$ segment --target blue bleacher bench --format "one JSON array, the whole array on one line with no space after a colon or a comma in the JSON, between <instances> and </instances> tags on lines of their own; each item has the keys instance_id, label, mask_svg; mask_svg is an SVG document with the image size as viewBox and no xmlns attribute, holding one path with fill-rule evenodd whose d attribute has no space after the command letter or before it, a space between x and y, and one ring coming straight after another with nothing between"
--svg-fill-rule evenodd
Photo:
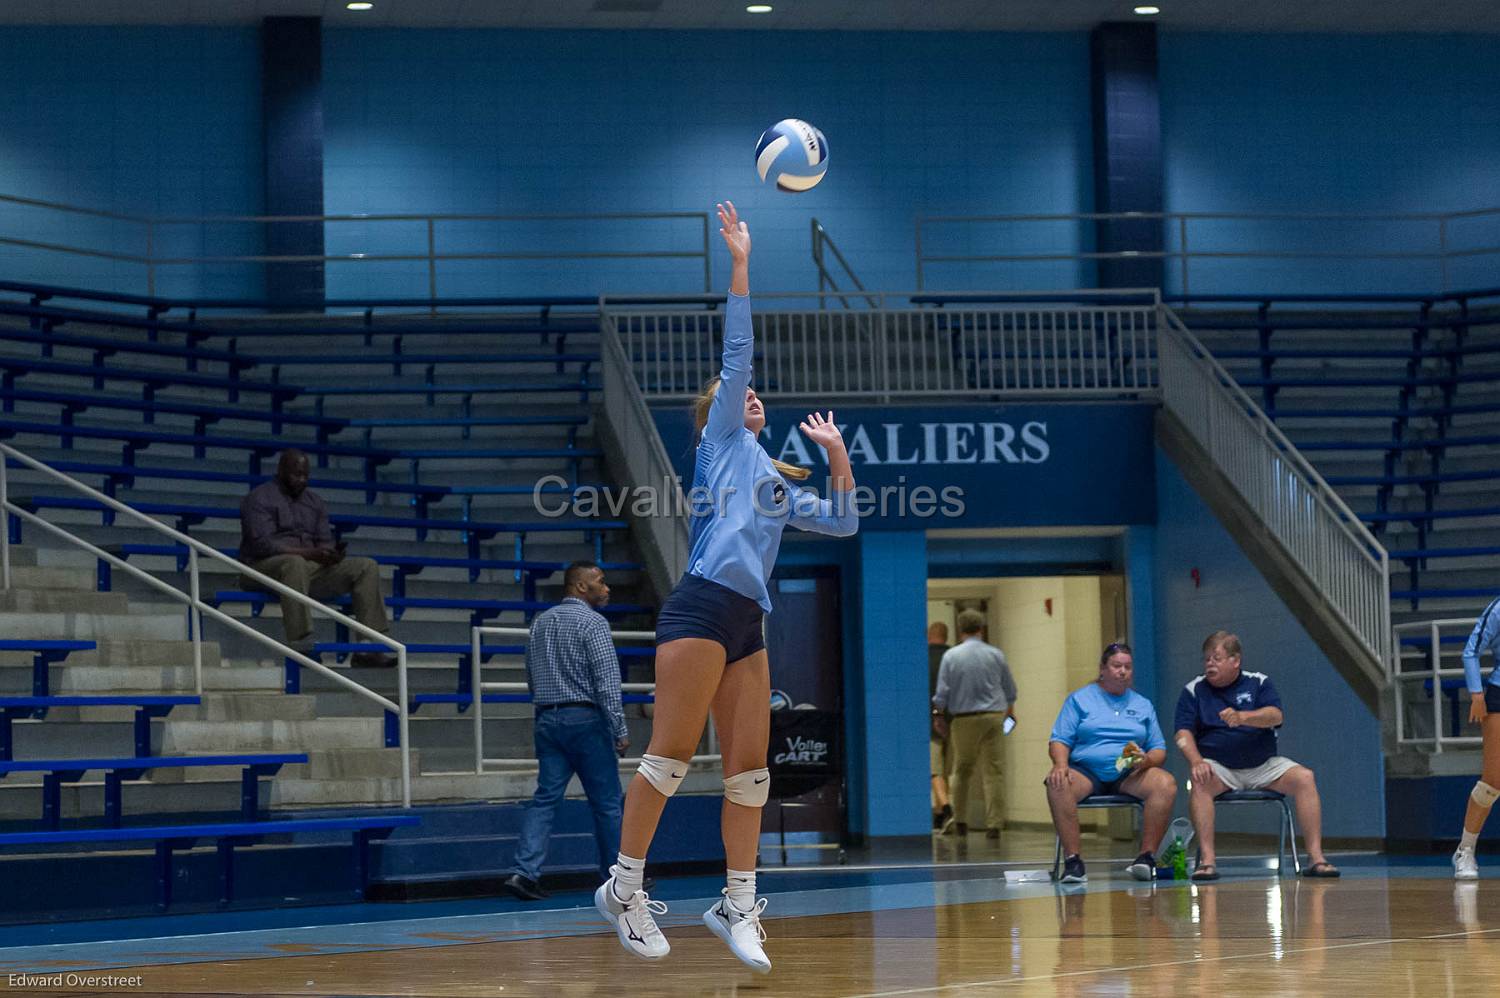
<instances>
[{"instance_id":1,"label":"blue bleacher bench","mask_svg":"<svg viewBox=\"0 0 1500 998\"><path fill-rule=\"evenodd\" d=\"M33 654L33 673L32 696L47 696L50 691L49 665L62 661L74 651L93 651L98 647L93 640L38 640L4 639L0 641L0 651L29 652Z\"/></svg>"},{"instance_id":2,"label":"blue bleacher bench","mask_svg":"<svg viewBox=\"0 0 1500 998\"><path fill-rule=\"evenodd\" d=\"M399 597L393 596L385 598L385 603L392 611L393 620L401 620L407 609L469 610L471 626L479 626L488 620L507 612L521 612L528 622L534 615L555 605L551 602L536 600L496 600L475 598ZM205 600L213 606L236 603L250 605L252 617L258 616L266 605L279 602L280 596L254 591L220 590ZM600 612L608 616L647 613L649 608L632 604L612 604L601 608ZM347 595L322 602L341 607L349 605L350 601Z\"/></svg>"},{"instance_id":3,"label":"blue bleacher bench","mask_svg":"<svg viewBox=\"0 0 1500 998\"><path fill-rule=\"evenodd\" d=\"M134 750L136 758L150 756L150 720L167 716L174 707L198 705L202 702L198 696L159 695L103 695L57 696L40 694L32 696L0 696L0 761L11 761L13 756L11 721L18 718L45 719L50 708L112 707L119 706L135 708L134 727Z\"/></svg>"},{"instance_id":4,"label":"blue bleacher bench","mask_svg":"<svg viewBox=\"0 0 1500 998\"><path fill-rule=\"evenodd\" d=\"M395 567L391 594L396 597L406 596L406 578L429 568L458 568L466 570L469 582L476 582L483 571L513 571L515 581L523 583L523 599L535 601L538 580L564 570L568 563L557 561L502 559L477 559L414 555L394 555L374 553L367 555L378 564ZM177 571L186 571L188 564L188 549L186 545L170 544L134 544L105 545L105 550L125 560L134 555L172 557L177 560ZM100 559L98 566L98 590L110 592L112 575L110 562ZM639 572L641 564L633 562L599 562L601 570ZM238 558L238 548L219 548L220 553L232 558Z\"/></svg>"},{"instance_id":5,"label":"blue bleacher bench","mask_svg":"<svg viewBox=\"0 0 1500 998\"><path fill-rule=\"evenodd\" d=\"M19 420L7 416L0 419L0 438L8 438L20 433L59 437L63 448L71 449L73 437L123 441L122 463L127 466L135 464L136 451L154 444L192 446L195 458L204 459L208 447L249 452L248 474L260 475L263 458L277 453L291 445L317 458L318 467L326 467L330 456L353 457L362 459L365 478L373 481L376 469L399 456L393 451L343 444L285 440L272 436L262 438L221 436L207 434L166 432L150 429L126 427L86 427Z\"/></svg>"},{"instance_id":6,"label":"blue bleacher bench","mask_svg":"<svg viewBox=\"0 0 1500 998\"><path fill-rule=\"evenodd\" d=\"M229 402L236 402L241 390L269 395L273 412L280 411L286 401L296 397L304 391L299 386L208 375L198 373L84 364L4 355L0 355L0 371L4 372L0 385L7 389L14 388L17 378L33 373L91 379L94 389L102 391L106 381L129 381L142 383L142 400L153 401L158 388L183 387L207 388L226 392Z\"/></svg>"},{"instance_id":7,"label":"blue bleacher bench","mask_svg":"<svg viewBox=\"0 0 1500 998\"><path fill-rule=\"evenodd\" d=\"M158 399L146 400L91 393L16 388L0 390L4 413L14 412L14 403L20 401L62 406L61 421L64 426L73 425L75 414L94 407L116 409L141 413L145 425L154 425L157 413L193 416L195 420L194 434L204 434L208 426L223 420L270 423L271 432L280 433L284 425L311 426L316 431L316 443L327 443L330 436L350 424L346 419L282 411L274 411L217 404Z\"/></svg>"},{"instance_id":8,"label":"blue bleacher bench","mask_svg":"<svg viewBox=\"0 0 1500 998\"><path fill-rule=\"evenodd\" d=\"M456 689L454 694L439 694L461 698L452 702L466 704L472 692L471 646L467 644L445 643L408 643L406 648L409 655L435 655L450 654L458 657ZM374 642L335 641L316 643L310 657L319 658L324 654L333 654L340 658L353 653L380 653L390 651L385 645ZM625 661L629 659L642 660L655 657L654 644L616 647L616 652L621 662L622 679L625 671ZM284 692L291 694L301 693L301 663L286 657L285 662ZM485 645L481 645L481 662L487 661L496 655L524 655L525 645ZM389 740L389 728L387 747L395 747L400 743ZM467 710L466 706L460 705L460 712Z\"/></svg>"},{"instance_id":9,"label":"blue bleacher bench","mask_svg":"<svg viewBox=\"0 0 1500 998\"><path fill-rule=\"evenodd\" d=\"M618 520L553 520L497 522L335 513L329 516L334 535L352 533L361 527L378 527L414 530L418 540L424 540L428 532L435 530L455 531L464 535L470 559L480 559L480 543L502 533L513 533L516 560L524 562L524 540L528 533L582 532L594 538L595 560L603 560L603 532L627 529L628 523ZM131 507L142 514L174 517L178 530L185 532L208 519L239 519L239 508L192 504L139 502ZM113 520L115 512L92 498L71 496L11 496L11 502L32 513L45 508L101 511L106 525ZM12 515L9 524L11 544L23 543L21 521Z\"/></svg>"},{"instance_id":10,"label":"blue bleacher bench","mask_svg":"<svg viewBox=\"0 0 1500 998\"><path fill-rule=\"evenodd\" d=\"M100 321L94 314L74 311L31 309L0 301L0 314L30 314L41 321L41 330L0 326L0 340L40 344L42 357L51 358L57 346L93 351L93 364L102 365L106 359L120 352L184 360L187 371L195 371L198 361L209 361L226 365L230 378L237 378L240 372L254 365L256 359L225 351L186 347L120 338L98 338L58 332L54 327L64 321Z\"/></svg>"},{"instance_id":11,"label":"blue bleacher bench","mask_svg":"<svg viewBox=\"0 0 1500 998\"><path fill-rule=\"evenodd\" d=\"M179 469L92 462L54 461L49 463L53 469L74 475L98 476L104 479L100 490L112 498L117 497L119 489L133 487L137 478L224 483L242 485L249 489L271 480L263 474L220 472L198 469ZM437 484L379 482L312 478L307 485L314 490L355 491L364 493L366 502L371 503L380 494L411 495L410 503L419 518L425 518L430 504L452 494L450 487ZM571 491L560 487L545 487L540 490L547 494ZM8 467L24 470L28 467L13 459L7 459ZM188 550L183 546L181 550L184 559Z\"/></svg>"},{"instance_id":12,"label":"blue bleacher bench","mask_svg":"<svg viewBox=\"0 0 1500 998\"><path fill-rule=\"evenodd\" d=\"M46 846L77 843L148 842L156 843L157 906L164 911L172 904L173 852L191 848L202 838L217 842L221 904L232 902L234 886L233 850L236 846L257 844L268 836L347 831L353 833L352 898L361 900L368 883L368 842L388 835L396 828L418 826L420 819L411 814L326 818L288 819L211 824L0 833L0 846Z\"/></svg>"},{"instance_id":13,"label":"blue bleacher bench","mask_svg":"<svg viewBox=\"0 0 1500 998\"><path fill-rule=\"evenodd\" d=\"M149 770L169 768L241 767L241 816L243 821L255 821L258 815L258 777L275 775L284 764L306 764L309 757L300 753L277 754L232 754L201 756L103 758L5 761L0 763L0 780L11 773L38 772L44 774L42 823L44 828L57 829L60 822L60 792L62 784L79 782L88 771L105 772L105 819L107 827L120 828L122 817L122 781L139 780Z\"/></svg>"}]
</instances>

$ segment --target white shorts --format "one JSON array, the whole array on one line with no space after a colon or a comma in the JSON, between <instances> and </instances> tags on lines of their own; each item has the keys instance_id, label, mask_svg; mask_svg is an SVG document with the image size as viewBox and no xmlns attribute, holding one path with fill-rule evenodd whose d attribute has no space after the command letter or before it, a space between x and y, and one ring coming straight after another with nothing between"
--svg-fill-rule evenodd
<instances>
[{"instance_id":1,"label":"white shorts","mask_svg":"<svg viewBox=\"0 0 1500 998\"><path fill-rule=\"evenodd\" d=\"M1242 769L1231 769L1212 759L1206 760L1220 780L1231 790L1254 790L1263 789L1278 779L1291 769L1299 765L1293 760L1280 756L1274 756L1259 766Z\"/></svg>"}]
</instances>

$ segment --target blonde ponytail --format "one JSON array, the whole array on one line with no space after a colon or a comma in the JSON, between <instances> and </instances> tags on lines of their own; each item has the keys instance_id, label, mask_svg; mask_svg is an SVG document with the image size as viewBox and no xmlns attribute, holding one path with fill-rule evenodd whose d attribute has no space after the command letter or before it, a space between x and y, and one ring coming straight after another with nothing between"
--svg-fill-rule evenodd
<instances>
[{"instance_id":1,"label":"blonde ponytail","mask_svg":"<svg viewBox=\"0 0 1500 998\"><path fill-rule=\"evenodd\" d=\"M693 403L694 420L696 432L695 446L706 426L712 403L722 380L717 376L713 376L705 383L704 387ZM812 473L810 469L792 464L773 458L772 462L779 474L791 481L803 481L809 478Z\"/></svg>"}]
</instances>

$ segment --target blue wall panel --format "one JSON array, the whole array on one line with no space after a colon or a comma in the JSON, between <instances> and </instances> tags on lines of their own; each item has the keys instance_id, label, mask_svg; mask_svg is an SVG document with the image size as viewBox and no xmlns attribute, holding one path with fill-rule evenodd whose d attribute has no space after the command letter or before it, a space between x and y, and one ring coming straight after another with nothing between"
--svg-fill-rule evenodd
<instances>
[{"instance_id":1,"label":"blue wall panel","mask_svg":"<svg viewBox=\"0 0 1500 998\"><path fill-rule=\"evenodd\" d=\"M259 35L255 28L6 27L0 37L0 192L120 213L151 216L257 213L262 203ZM89 247L144 257L147 250L146 227L136 223L61 214L40 209L0 204L0 235ZM147 269L140 264L0 247L0 274L14 278L144 293ZM152 234L157 257L259 252L260 228L251 225L163 225ZM259 287L258 268L225 265L201 270L165 266L159 274L158 293L207 295L239 293Z\"/></svg>"},{"instance_id":2,"label":"blue wall panel","mask_svg":"<svg viewBox=\"0 0 1500 998\"><path fill-rule=\"evenodd\" d=\"M869 287L903 290L915 286L911 223L918 212L1086 211L1090 186L1087 45L1084 34L529 32L330 30L325 32L326 184L329 212L478 212L503 214L711 210L716 199L735 199L756 234L751 286L759 290L809 289L817 285L810 254L810 218L822 220ZM439 292L702 291L701 262L665 260L641 263L489 261L442 266ZM536 230L563 247L701 249L702 227L681 222L550 225L439 223L438 246L493 247ZM829 177L812 192L792 196L761 187L753 168L753 146L761 130L787 115L806 118L825 130L832 150ZM361 264L330 267L330 292L355 294L378 288L426 289L425 265L377 270ZM425 252L425 231L392 225L381 245ZM717 233L711 235L715 289L728 281Z\"/></svg>"},{"instance_id":3,"label":"blue wall panel","mask_svg":"<svg viewBox=\"0 0 1500 998\"><path fill-rule=\"evenodd\" d=\"M1279 751L1315 770L1323 802L1325 835L1353 837L1383 837L1385 825L1384 784L1379 721L1357 697L1165 455L1158 450L1156 464L1159 519L1155 529L1157 678L1156 705L1169 741L1177 697L1183 685L1201 671L1201 643L1207 635L1218 629L1231 630L1242 639L1245 669L1266 672L1281 693L1287 720L1279 734ZM1217 821L1224 830L1269 832L1271 817L1249 807L1221 810ZM1169 767L1184 781L1188 775L1180 752L1169 752ZM1190 578L1192 568L1200 569L1201 587Z\"/></svg>"},{"instance_id":4,"label":"blue wall panel","mask_svg":"<svg viewBox=\"0 0 1500 998\"><path fill-rule=\"evenodd\" d=\"M1159 52L1166 209L1178 212L1438 212L1500 206L1500 35L1251 35L1163 31ZM1227 260L1196 264L1195 283L1222 291L1433 290L1441 274L1437 263L1299 262ZM1189 242L1194 250L1333 247L1374 251L1439 249L1436 224L1319 221L1270 225L1228 221L1192 223ZM1449 245L1473 247L1500 243L1500 214L1452 226ZM1455 264L1449 279L1453 288L1494 285L1494 256ZM1169 265L1169 287L1181 283Z\"/></svg>"}]
</instances>

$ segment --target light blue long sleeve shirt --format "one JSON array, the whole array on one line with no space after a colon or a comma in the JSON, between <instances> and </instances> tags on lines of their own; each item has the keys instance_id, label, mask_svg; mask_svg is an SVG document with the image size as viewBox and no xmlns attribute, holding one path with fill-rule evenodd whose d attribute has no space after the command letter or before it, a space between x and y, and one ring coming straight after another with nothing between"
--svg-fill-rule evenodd
<instances>
[{"instance_id":1,"label":"light blue long sleeve shirt","mask_svg":"<svg viewBox=\"0 0 1500 998\"><path fill-rule=\"evenodd\" d=\"M1500 685L1500 598L1491 603L1479 617L1462 653L1467 690L1472 693L1483 693L1484 682L1481 671L1480 658L1484 651L1489 650L1497 661L1488 680L1489 684Z\"/></svg>"},{"instance_id":2,"label":"light blue long sleeve shirt","mask_svg":"<svg viewBox=\"0 0 1500 998\"><path fill-rule=\"evenodd\" d=\"M836 536L850 536L858 530L858 519L846 492L824 499L787 481L776 469L768 453L744 424L745 397L752 373L753 335L748 297L730 293L726 307L721 383L711 404L707 422L697 449L692 488L687 495L692 506L691 539L687 573L719 584L756 601L766 613L772 609L766 585L776 562L782 532L786 526Z\"/></svg>"}]
</instances>

